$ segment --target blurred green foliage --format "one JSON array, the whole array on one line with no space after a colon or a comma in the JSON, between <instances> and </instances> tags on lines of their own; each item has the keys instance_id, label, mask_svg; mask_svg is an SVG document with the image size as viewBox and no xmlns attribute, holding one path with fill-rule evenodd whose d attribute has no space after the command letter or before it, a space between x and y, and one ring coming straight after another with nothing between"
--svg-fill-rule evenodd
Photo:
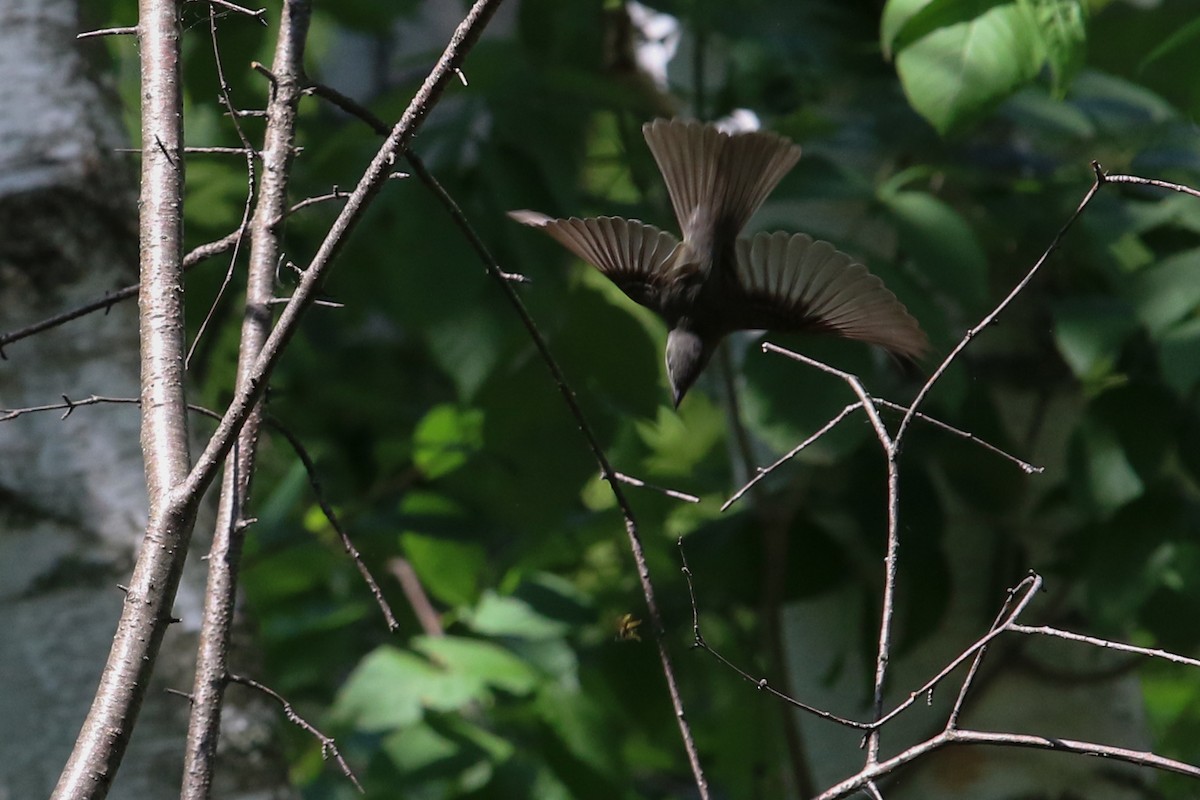
<instances>
[{"instance_id":1,"label":"blurred green foliage","mask_svg":"<svg viewBox=\"0 0 1200 800\"><path fill-rule=\"evenodd\" d=\"M630 487L702 756L722 797L784 796L779 708L706 658L689 653L691 611L674 538L684 536L707 638L755 673L779 675L768 630L781 603L850 587L877 605L885 511L882 458L864 420L856 415L761 484L762 491L722 515L717 508L752 470L791 448L854 399L839 381L761 352L749 334L730 341L727 369L713 368L677 413L670 410L661 361L663 326L550 241L506 221L505 210L528 207L560 215L623 214L670 226L665 194L638 132L642 121L670 106L715 117L745 106L807 152L756 222L824 237L869 262L925 325L938 359L1027 272L1091 185L1093 158L1107 169L1200 185L1197 82L1194 6L1179 0L1144 10L1122 2L891 0L883 5L779 0L647 2L682 21L686 43L664 90L621 65L619 3L512 0L414 143L505 267L532 279L518 287L618 470L702 497L696 506ZM343 252L325 291L345 308L312 310L273 379L269 408L311 448L325 487L405 626L391 637L283 441L265 442L243 583L269 682L336 735L374 798L613 798L693 796L648 626L639 641L617 637L617 620L645 608L613 499L525 332L445 213L415 179L392 182ZM924 410L1048 470L1034 477L968 443L918 426L904 457L901 647L916 645L944 613L950 586L943 540L950 508L995 566L982 580L997 599L1030 568L1044 572L1088 631L1194 653L1200 643L1200 551L1196 543L1200 449L1200 201L1164 191L1106 186L1037 278L946 374ZM396 120L445 41L414 22L423 4L356 1L319 7L309 52L314 78L351 50L371 51L376 72L347 87L384 119ZM378 144L365 126L311 100L303 106L293 197L352 186ZM217 304L194 363L197 400L213 407L229 396L236 349L237 289L217 295L226 265L213 262L188 277L190 328ZM246 183L241 159L200 155L188 165L188 234L195 245L227 233L241 217ZM187 3L189 143L236 144L218 104L207 17ZM1143 677L1160 751L1197 763L1195 680L1157 666ZM237 15L221 15L222 56L237 104L261 108L267 87L246 65L270 61L271 31ZM771 338L859 374L875 393L903 402L918 381L860 345L798 337ZM310 738L288 728L295 779L312 798L355 796ZM396 558L408 560L440 615L446 638L423 634L388 568ZM286 226L287 261L303 266L331 220L333 203L299 212ZM127 43L109 45L124 97L132 98ZM874 619L849 619L869 649ZM114 0L106 13L126 24L132 3ZM281 266L281 296L295 277Z\"/></svg>"}]
</instances>

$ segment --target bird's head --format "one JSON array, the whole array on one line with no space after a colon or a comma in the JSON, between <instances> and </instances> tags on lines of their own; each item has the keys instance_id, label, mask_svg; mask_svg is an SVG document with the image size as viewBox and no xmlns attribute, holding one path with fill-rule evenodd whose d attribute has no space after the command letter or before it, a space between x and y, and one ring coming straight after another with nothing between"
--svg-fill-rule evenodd
<instances>
[{"instance_id":1,"label":"bird's head","mask_svg":"<svg viewBox=\"0 0 1200 800\"><path fill-rule=\"evenodd\" d=\"M677 409L683 397L706 366L713 352L713 345L695 332L680 328L674 328L669 331L666 348L666 364L669 381L671 386L674 405Z\"/></svg>"}]
</instances>

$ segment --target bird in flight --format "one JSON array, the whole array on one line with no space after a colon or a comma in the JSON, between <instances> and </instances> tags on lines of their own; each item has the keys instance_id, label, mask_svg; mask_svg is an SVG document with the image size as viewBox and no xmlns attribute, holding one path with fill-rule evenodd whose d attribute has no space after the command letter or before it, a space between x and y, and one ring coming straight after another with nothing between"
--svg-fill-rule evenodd
<instances>
[{"instance_id":1,"label":"bird in flight","mask_svg":"<svg viewBox=\"0 0 1200 800\"><path fill-rule=\"evenodd\" d=\"M669 327L665 361L675 408L700 375L723 337L736 330L757 330L822 332L880 345L905 358L916 359L928 348L927 338L905 307L866 267L828 244L801 233L774 232L740 236L750 218L800 157L800 148L782 136L763 131L729 134L697 121L658 120L645 124L642 131L666 184L683 239L637 220L611 217L557 219L529 210L508 212L513 220L542 230L604 274L630 298L660 315Z\"/></svg>"}]
</instances>

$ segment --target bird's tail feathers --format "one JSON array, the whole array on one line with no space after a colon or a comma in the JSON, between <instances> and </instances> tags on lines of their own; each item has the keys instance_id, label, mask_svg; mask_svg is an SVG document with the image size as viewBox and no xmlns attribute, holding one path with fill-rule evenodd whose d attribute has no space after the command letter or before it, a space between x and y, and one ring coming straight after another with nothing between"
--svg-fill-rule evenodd
<instances>
[{"instance_id":1,"label":"bird's tail feathers","mask_svg":"<svg viewBox=\"0 0 1200 800\"><path fill-rule=\"evenodd\" d=\"M786 138L766 131L726 134L709 125L694 121L659 119L643 126L643 133L663 175L684 239L690 241L715 230L731 237L738 233L800 157L800 148Z\"/></svg>"}]
</instances>

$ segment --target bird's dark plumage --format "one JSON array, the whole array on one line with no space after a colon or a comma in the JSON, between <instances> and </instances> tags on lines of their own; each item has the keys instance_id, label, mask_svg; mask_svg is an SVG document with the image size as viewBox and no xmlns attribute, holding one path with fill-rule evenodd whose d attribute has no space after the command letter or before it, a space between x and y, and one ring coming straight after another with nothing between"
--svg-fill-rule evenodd
<instances>
[{"instance_id":1,"label":"bird's dark plumage","mask_svg":"<svg viewBox=\"0 0 1200 800\"><path fill-rule=\"evenodd\" d=\"M666 350L666 365L676 407L707 364L722 337L737 329L825 332L880 345L904 357L915 358L923 354L928 342L916 321L877 276L828 244L803 234L760 233L748 238L739 235L753 214L800 157L800 147L777 135L762 131L729 135L695 121L657 120L642 127L645 139L664 177L683 239L636 220L613 217L555 219L535 211L513 211L508 216L524 224L542 229L576 255L596 267L632 299L661 315L670 328Z\"/></svg>"}]
</instances>

